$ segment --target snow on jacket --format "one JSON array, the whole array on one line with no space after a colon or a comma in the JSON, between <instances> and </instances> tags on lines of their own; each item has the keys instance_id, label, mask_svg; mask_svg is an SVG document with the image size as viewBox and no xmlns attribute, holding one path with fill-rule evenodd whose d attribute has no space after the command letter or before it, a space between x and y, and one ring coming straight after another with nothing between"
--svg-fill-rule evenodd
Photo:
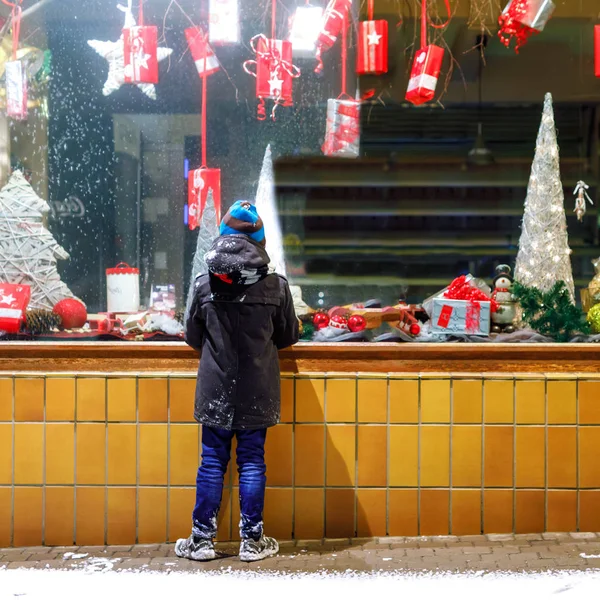
<instances>
[{"instance_id":1,"label":"snow on jacket","mask_svg":"<svg viewBox=\"0 0 600 600\"><path fill-rule=\"evenodd\" d=\"M195 419L204 425L231 430L267 428L278 423L280 416L280 372L278 351L298 342L298 325L288 284L284 277L268 272L269 258L263 246L244 235L226 235L218 238L206 256L209 273L196 277L194 297L186 327L186 342L201 353L195 401Z\"/></svg>"}]
</instances>

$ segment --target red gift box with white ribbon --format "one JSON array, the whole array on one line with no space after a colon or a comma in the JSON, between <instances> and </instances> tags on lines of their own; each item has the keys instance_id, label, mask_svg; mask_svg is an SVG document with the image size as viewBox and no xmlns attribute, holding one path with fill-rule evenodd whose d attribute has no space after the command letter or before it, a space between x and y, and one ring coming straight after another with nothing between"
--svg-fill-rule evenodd
<instances>
[{"instance_id":1,"label":"red gift box with white ribbon","mask_svg":"<svg viewBox=\"0 0 600 600\"><path fill-rule=\"evenodd\" d=\"M28 113L28 99L27 76L26 70L23 64L20 60L5 62L6 98L6 108L7 116L19 120L26 120Z\"/></svg>"},{"instance_id":2,"label":"red gift box with white ribbon","mask_svg":"<svg viewBox=\"0 0 600 600\"><path fill-rule=\"evenodd\" d=\"M344 19L348 14L352 6L352 0L330 0L323 15L321 31L318 37L317 44L324 49L330 49L335 43L342 30Z\"/></svg>"},{"instance_id":3,"label":"red gift box with white ribbon","mask_svg":"<svg viewBox=\"0 0 600 600\"><path fill-rule=\"evenodd\" d=\"M408 87L405 99L415 105L419 105L431 101L434 97L444 55L444 49L432 44L421 49L416 53L412 68Z\"/></svg>"},{"instance_id":4,"label":"red gift box with white ribbon","mask_svg":"<svg viewBox=\"0 0 600 600\"><path fill-rule=\"evenodd\" d=\"M354 158L358 156L360 143L360 100L328 99L327 110L327 117L325 141L322 147L322 151L326 156L330 156Z\"/></svg>"},{"instance_id":5,"label":"red gift box with white ribbon","mask_svg":"<svg viewBox=\"0 0 600 600\"><path fill-rule=\"evenodd\" d=\"M198 27L185 29L185 36L193 59L197 70L200 77L211 75L219 70L220 66L219 62L215 54L208 41L208 37L202 28Z\"/></svg>"},{"instance_id":6,"label":"red gift box with white ribbon","mask_svg":"<svg viewBox=\"0 0 600 600\"><path fill-rule=\"evenodd\" d=\"M25 313L31 297L31 289L29 285L4 283L0 283L0 330L9 333L18 333L20 330L25 318Z\"/></svg>"},{"instance_id":7,"label":"red gift box with white ribbon","mask_svg":"<svg viewBox=\"0 0 600 600\"><path fill-rule=\"evenodd\" d=\"M123 29L124 51L124 79L126 83L139 84L143 83L152 84L157 84L159 81L159 74L157 53L158 41L158 31L156 26L137 26Z\"/></svg>"},{"instance_id":8,"label":"red gift box with white ribbon","mask_svg":"<svg viewBox=\"0 0 600 600\"><path fill-rule=\"evenodd\" d=\"M280 101L285 105L291 105L292 99L293 72L292 57L292 42L285 40L269 39L261 35L256 42L256 76L257 80L256 91L256 96Z\"/></svg>"},{"instance_id":9,"label":"red gift box with white ribbon","mask_svg":"<svg viewBox=\"0 0 600 600\"><path fill-rule=\"evenodd\" d=\"M217 216L217 222L220 222L221 202L221 169L203 167L189 172L188 181L188 226L190 230L196 229L200 224L201 219L208 197L209 190L212 190L214 203Z\"/></svg>"},{"instance_id":10,"label":"red gift box with white ribbon","mask_svg":"<svg viewBox=\"0 0 600 600\"><path fill-rule=\"evenodd\" d=\"M359 23L358 33L357 56L357 65L356 70L358 75L380 75L388 72L388 22L385 20L367 20Z\"/></svg>"}]
</instances>

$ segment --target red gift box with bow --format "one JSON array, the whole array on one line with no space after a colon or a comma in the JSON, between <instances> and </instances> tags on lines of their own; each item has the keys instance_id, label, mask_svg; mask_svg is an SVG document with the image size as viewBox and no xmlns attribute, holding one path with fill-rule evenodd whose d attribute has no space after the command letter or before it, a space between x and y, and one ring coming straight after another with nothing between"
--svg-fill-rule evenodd
<instances>
[{"instance_id":1,"label":"red gift box with bow","mask_svg":"<svg viewBox=\"0 0 600 600\"><path fill-rule=\"evenodd\" d=\"M359 23L358 33L357 56L357 65L356 70L358 75L380 75L388 72L388 22L385 20L367 20Z\"/></svg>"},{"instance_id":2,"label":"red gift box with bow","mask_svg":"<svg viewBox=\"0 0 600 600\"><path fill-rule=\"evenodd\" d=\"M415 105L423 104L430 101L434 98L444 55L444 49L435 45L430 45L421 49L416 53L412 68L408 87L405 99Z\"/></svg>"},{"instance_id":3,"label":"red gift box with bow","mask_svg":"<svg viewBox=\"0 0 600 600\"><path fill-rule=\"evenodd\" d=\"M152 84L157 84L159 81L159 74L157 53L158 41L157 26L137 26L135 27L127 28L123 30L124 49L124 79L126 83L139 84L143 83Z\"/></svg>"}]
</instances>

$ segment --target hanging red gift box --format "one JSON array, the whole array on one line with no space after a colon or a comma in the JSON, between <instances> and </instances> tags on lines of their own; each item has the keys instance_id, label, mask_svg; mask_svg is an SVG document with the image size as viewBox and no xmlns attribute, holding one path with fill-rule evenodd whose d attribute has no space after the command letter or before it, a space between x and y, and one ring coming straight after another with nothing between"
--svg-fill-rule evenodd
<instances>
[{"instance_id":1,"label":"hanging red gift box","mask_svg":"<svg viewBox=\"0 0 600 600\"><path fill-rule=\"evenodd\" d=\"M322 149L323 153L328 156L355 158L359 155L360 137L360 100L342 99L328 99L327 108L327 116L325 140Z\"/></svg>"},{"instance_id":2,"label":"hanging red gift box","mask_svg":"<svg viewBox=\"0 0 600 600\"><path fill-rule=\"evenodd\" d=\"M408 87L405 99L415 105L420 105L430 101L434 98L437 84L441 68L444 55L444 49L434 45L429 45L416 53L412 68Z\"/></svg>"},{"instance_id":3,"label":"hanging red gift box","mask_svg":"<svg viewBox=\"0 0 600 600\"><path fill-rule=\"evenodd\" d=\"M23 64L18 60L5 63L6 101L6 108L7 116L19 120L26 120L28 112L27 74Z\"/></svg>"},{"instance_id":4,"label":"hanging red gift box","mask_svg":"<svg viewBox=\"0 0 600 600\"><path fill-rule=\"evenodd\" d=\"M595 76L600 78L600 25L595 25L594 30L594 46L595 68Z\"/></svg>"},{"instance_id":5,"label":"hanging red gift box","mask_svg":"<svg viewBox=\"0 0 600 600\"><path fill-rule=\"evenodd\" d=\"M388 22L385 20L367 20L359 23L358 36L357 64L356 69L358 75L380 75L388 72Z\"/></svg>"},{"instance_id":6,"label":"hanging red gift box","mask_svg":"<svg viewBox=\"0 0 600 600\"><path fill-rule=\"evenodd\" d=\"M219 45L236 44L240 42L240 29L238 0L210 0L209 5L209 40L211 44Z\"/></svg>"},{"instance_id":7,"label":"hanging red gift box","mask_svg":"<svg viewBox=\"0 0 600 600\"><path fill-rule=\"evenodd\" d=\"M215 54L208 41L208 37L201 27L197 27L185 29L186 39L193 59L200 77L211 75L219 70L220 66L219 62Z\"/></svg>"},{"instance_id":8,"label":"hanging red gift box","mask_svg":"<svg viewBox=\"0 0 600 600\"><path fill-rule=\"evenodd\" d=\"M156 26L136 26L129 28L123 29L124 51L124 79L125 83L137 84L157 84L159 81L159 76L157 50L158 46L158 31Z\"/></svg>"},{"instance_id":9,"label":"hanging red gift box","mask_svg":"<svg viewBox=\"0 0 600 600\"><path fill-rule=\"evenodd\" d=\"M199 226L201 219L207 200L209 190L212 190L214 203L217 216L217 223L221 220L221 169L201 167L201 168L190 171L188 178L188 225L190 230L194 230Z\"/></svg>"},{"instance_id":10,"label":"hanging red gift box","mask_svg":"<svg viewBox=\"0 0 600 600\"><path fill-rule=\"evenodd\" d=\"M510 0L499 18L499 22L500 28L498 34L503 44L508 48L513 37L516 39L515 48L517 54L520 48L526 43L529 37L542 31L552 15L555 9L555 3L551 0Z\"/></svg>"},{"instance_id":11,"label":"hanging red gift box","mask_svg":"<svg viewBox=\"0 0 600 600\"><path fill-rule=\"evenodd\" d=\"M0 283L0 330L9 333L18 333L20 330L25 318L25 312L29 303L31 295L31 289L29 285L4 283Z\"/></svg>"},{"instance_id":12,"label":"hanging red gift box","mask_svg":"<svg viewBox=\"0 0 600 600\"><path fill-rule=\"evenodd\" d=\"M322 56L323 52L333 47L344 26L344 23L352 6L352 0L330 0L322 19L320 32L317 41L317 53L316 51L317 65L314 72L319 72L323 69Z\"/></svg>"}]
</instances>

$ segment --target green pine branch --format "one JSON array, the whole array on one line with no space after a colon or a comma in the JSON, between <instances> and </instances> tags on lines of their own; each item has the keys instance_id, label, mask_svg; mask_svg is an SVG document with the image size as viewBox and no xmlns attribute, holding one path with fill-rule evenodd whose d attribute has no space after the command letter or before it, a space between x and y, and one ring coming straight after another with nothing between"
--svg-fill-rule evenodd
<instances>
[{"instance_id":1,"label":"green pine branch","mask_svg":"<svg viewBox=\"0 0 600 600\"><path fill-rule=\"evenodd\" d=\"M514 283L513 292L523 311L523 321L532 329L543 335L551 337L558 342L567 342L578 333L588 334L592 333L583 313L572 302L568 290L564 281L559 281L547 292L541 292L538 288L525 286L518 282Z\"/></svg>"}]
</instances>

